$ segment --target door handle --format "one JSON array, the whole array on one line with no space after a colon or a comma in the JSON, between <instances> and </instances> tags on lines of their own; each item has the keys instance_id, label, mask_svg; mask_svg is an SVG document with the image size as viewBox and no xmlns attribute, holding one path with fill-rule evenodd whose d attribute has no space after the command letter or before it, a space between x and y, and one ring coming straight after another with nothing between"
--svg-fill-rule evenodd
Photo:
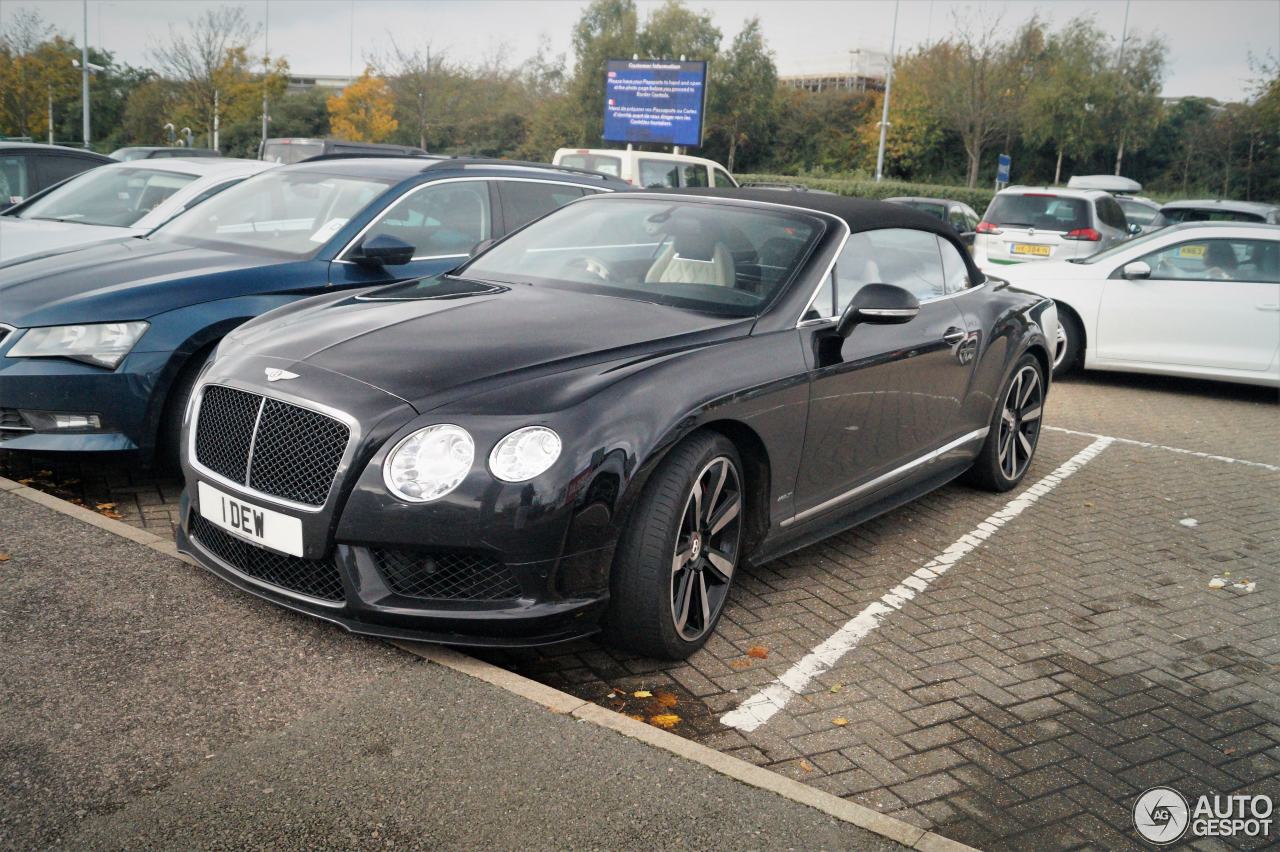
<instances>
[{"instance_id":1,"label":"door handle","mask_svg":"<svg viewBox=\"0 0 1280 852\"><path fill-rule=\"evenodd\" d=\"M942 338L945 343L952 345L959 343L967 337L967 332L959 328L951 327L946 332Z\"/></svg>"},{"instance_id":2,"label":"door handle","mask_svg":"<svg viewBox=\"0 0 1280 852\"><path fill-rule=\"evenodd\" d=\"M1255 306L1259 310L1273 312L1280 312L1280 304L1260 304Z\"/></svg>"}]
</instances>

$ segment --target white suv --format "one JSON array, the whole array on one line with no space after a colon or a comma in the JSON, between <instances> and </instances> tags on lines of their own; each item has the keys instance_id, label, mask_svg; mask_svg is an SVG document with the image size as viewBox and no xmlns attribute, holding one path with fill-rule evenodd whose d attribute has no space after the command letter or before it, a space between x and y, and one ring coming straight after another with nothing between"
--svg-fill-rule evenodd
<instances>
[{"instance_id":1,"label":"white suv","mask_svg":"<svg viewBox=\"0 0 1280 852\"><path fill-rule=\"evenodd\" d=\"M986 272L998 272L1000 266L1030 261L1063 260L1086 257L1128 238L1131 234L1124 211L1110 194L1097 190L1022 187L1006 188L995 196L977 227L974 248L975 262Z\"/></svg>"}]
</instances>

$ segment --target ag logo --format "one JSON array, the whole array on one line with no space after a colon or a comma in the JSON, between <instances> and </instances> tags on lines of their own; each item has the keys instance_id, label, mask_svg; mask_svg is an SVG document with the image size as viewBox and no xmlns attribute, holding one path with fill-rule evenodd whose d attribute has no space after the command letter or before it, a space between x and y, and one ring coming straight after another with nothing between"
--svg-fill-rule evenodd
<instances>
[{"instance_id":1,"label":"ag logo","mask_svg":"<svg viewBox=\"0 0 1280 852\"><path fill-rule=\"evenodd\" d=\"M1154 844L1162 845L1172 843L1180 839L1188 828L1190 812L1186 799L1178 792L1166 787L1153 787L1144 792L1134 804L1133 819L1136 828L1143 838Z\"/></svg>"}]
</instances>

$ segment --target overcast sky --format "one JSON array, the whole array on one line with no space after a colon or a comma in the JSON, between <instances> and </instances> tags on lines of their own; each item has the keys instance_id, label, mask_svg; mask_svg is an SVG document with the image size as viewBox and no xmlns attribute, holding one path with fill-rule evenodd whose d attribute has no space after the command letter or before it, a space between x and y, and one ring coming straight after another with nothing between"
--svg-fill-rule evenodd
<instances>
[{"instance_id":1,"label":"overcast sky","mask_svg":"<svg viewBox=\"0 0 1280 852\"><path fill-rule=\"evenodd\" d=\"M295 74L343 74L360 72L366 58L384 51L392 36L403 46L429 46L461 61L500 50L515 63L534 53L540 36L547 36L554 52L569 54L570 31L586 0L244 0L225 5L242 5L255 24L269 22L270 52L287 58ZM1206 95L1228 100L1242 98L1253 75L1249 58L1280 57L1280 0L1132 0L1129 11L1129 32L1165 35L1169 48L1169 71L1164 89L1167 95ZM749 16L758 15L782 74L850 68L850 50L888 51L894 12L893 0L694 0L689 7L710 11L728 42ZM1037 11L1057 24L1091 13L1102 27L1119 37L1125 13L1125 0L1006 0L1002 2L952 2L948 0L902 0L898 23L898 50L944 36L954 28L956 18L1000 19L1008 27L1015 26ZM148 49L205 9L224 4L207 0L87 0L90 45L108 49L130 64L148 65ZM82 0L0 0L0 27L20 8L34 9L78 42L82 27ZM661 4L656 0L640 0L641 15Z\"/></svg>"}]
</instances>

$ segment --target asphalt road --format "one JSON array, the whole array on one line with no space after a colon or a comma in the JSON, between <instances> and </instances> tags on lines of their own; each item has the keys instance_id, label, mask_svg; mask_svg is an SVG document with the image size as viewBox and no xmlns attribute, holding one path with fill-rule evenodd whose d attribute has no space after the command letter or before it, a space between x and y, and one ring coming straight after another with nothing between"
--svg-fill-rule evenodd
<instances>
[{"instance_id":1,"label":"asphalt road","mask_svg":"<svg viewBox=\"0 0 1280 852\"><path fill-rule=\"evenodd\" d=\"M442 848L891 848L893 844L812 810L596 726L561 716L481 682L370 640L361 639L247 597L197 569L9 494L0 497L0 593L0 847L246 849L421 847Z\"/></svg>"}]
</instances>

